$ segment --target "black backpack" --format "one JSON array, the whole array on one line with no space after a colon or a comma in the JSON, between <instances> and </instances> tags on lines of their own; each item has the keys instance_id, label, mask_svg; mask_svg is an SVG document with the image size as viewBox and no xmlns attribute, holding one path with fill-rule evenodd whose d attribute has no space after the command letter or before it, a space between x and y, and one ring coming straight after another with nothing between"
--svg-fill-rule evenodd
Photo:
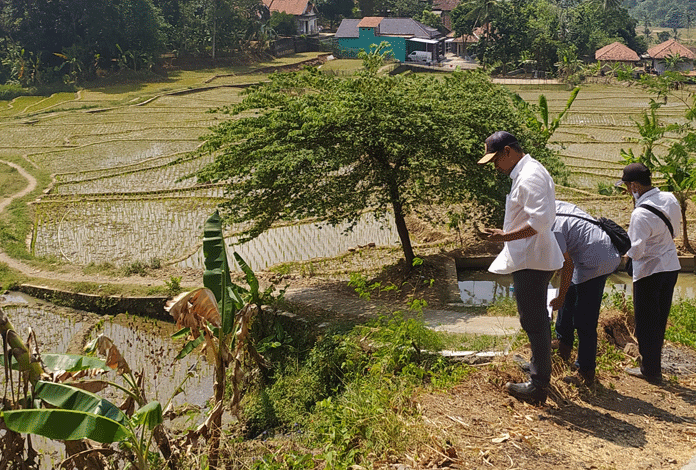
<instances>
[{"instance_id":1,"label":"black backpack","mask_svg":"<svg viewBox=\"0 0 696 470\"><path fill-rule=\"evenodd\" d=\"M599 226L609 237L612 243L622 257L630 248L632 244L626 231L618 224L612 220L607 218L601 217L596 220L572 214L557 213L556 216L564 216L575 217L589 222Z\"/></svg>"}]
</instances>

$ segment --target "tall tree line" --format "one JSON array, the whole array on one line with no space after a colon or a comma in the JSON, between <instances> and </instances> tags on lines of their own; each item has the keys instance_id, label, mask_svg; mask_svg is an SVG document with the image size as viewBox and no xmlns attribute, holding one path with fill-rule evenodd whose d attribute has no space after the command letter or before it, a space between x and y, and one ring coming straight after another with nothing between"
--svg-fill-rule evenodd
<instances>
[{"instance_id":1,"label":"tall tree line","mask_svg":"<svg viewBox=\"0 0 696 470\"><path fill-rule=\"evenodd\" d=\"M486 66L500 67L504 71L529 61L535 62L537 70L557 70L571 64L594 59L594 52L605 45L618 41L623 43L640 54L648 48L645 38L636 35L637 22L617 0L463 0L452 12L452 23L457 35L470 35L477 28L482 37L470 50Z\"/></svg>"},{"instance_id":2,"label":"tall tree line","mask_svg":"<svg viewBox=\"0 0 696 470\"><path fill-rule=\"evenodd\" d=\"M0 83L17 82L23 85L35 85L60 78L77 81L91 78L100 70L118 68L143 69L151 66L163 51L173 51L180 55L211 56L224 52L234 52L251 44L263 44L270 34L264 27L270 16L260 0L42 0L0 0Z\"/></svg>"},{"instance_id":3,"label":"tall tree line","mask_svg":"<svg viewBox=\"0 0 696 470\"><path fill-rule=\"evenodd\" d=\"M624 5L633 16L640 19L647 19L650 25L658 27L669 28L690 28L696 26L696 3L692 0L625 0Z\"/></svg>"}]
</instances>

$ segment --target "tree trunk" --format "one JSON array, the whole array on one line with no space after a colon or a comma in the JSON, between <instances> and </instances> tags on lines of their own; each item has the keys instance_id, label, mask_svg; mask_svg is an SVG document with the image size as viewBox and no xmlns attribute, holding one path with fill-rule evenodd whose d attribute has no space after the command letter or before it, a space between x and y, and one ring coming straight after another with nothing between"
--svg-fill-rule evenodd
<instances>
[{"instance_id":1,"label":"tree trunk","mask_svg":"<svg viewBox=\"0 0 696 470\"><path fill-rule=\"evenodd\" d=\"M403 212L401 203L397 200L392 200L395 222L402 246L406 263L408 269L412 268L415 256L413 250L410 239L410 237Z\"/></svg>"}]
</instances>

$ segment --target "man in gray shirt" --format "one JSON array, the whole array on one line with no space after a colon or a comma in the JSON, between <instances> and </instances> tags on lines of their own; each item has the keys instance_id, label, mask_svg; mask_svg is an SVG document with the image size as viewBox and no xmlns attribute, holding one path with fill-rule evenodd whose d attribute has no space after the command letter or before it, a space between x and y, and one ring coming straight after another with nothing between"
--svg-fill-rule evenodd
<instances>
[{"instance_id":1,"label":"man in gray shirt","mask_svg":"<svg viewBox=\"0 0 696 470\"><path fill-rule=\"evenodd\" d=\"M580 378L588 385L594 383L595 377L597 338L597 325L606 279L620 265L620 255L607 234L595 223L595 219L573 204L562 201L556 201L556 218L552 227L565 259L561 275L561 284L558 297L551 301L551 305L558 313L555 328L559 342L558 346L559 356L568 361L571 355L575 330L578 335L578 352L576 364Z\"/></svg>"}]
</instances>

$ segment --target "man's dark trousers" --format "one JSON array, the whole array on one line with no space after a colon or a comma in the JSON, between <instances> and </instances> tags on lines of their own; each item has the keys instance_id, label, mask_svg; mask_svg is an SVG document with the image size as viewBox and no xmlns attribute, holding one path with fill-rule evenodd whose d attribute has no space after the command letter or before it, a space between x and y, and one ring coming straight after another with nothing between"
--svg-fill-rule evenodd
<instances>
[{"instance_id":1,"label":"man's dark trousers","mask_svg":"<svg viewBox=\"0 0 696 470\"><path fill-rule=\"evenodd\" d=\"M533 384L538 387L545 387L549 385L551 373L551 334L547 303L548 284L555 271L545 271L525 269L512 273L516 299L521 325L529 337L532 355L530 363L530 375Z\"/></svg>"},{"instance_id":2,"label":"man's dark trousers","mask_svg":"<svg viewBox=\"0 0 696 470\"><path fill-rule=\"evenodd\" d=\"M645 376L654 377L661 377L661 355L668 315L671 307L673 293L678 275L678 271L656 273L633 282L633 298L635 317L636 335L639 345L639 351L642 359L641 364L641 371Z\"/></svg>"},{"instance_id":3,"label":"man's dark trousers","mask_svg":"<svg viewBox=\"0 0 696 470\"><path fill-rule=\"evenodd\" d=\"M557 338L571 349L574 341L574 331L577 330L579 342L577 364L579 369L584 372L592 372L596 369L597 326L607 274L591 279L579 284L571 284L568 290L563 305L558 313L555 327Z\"/></svg>"}]
</instances>

